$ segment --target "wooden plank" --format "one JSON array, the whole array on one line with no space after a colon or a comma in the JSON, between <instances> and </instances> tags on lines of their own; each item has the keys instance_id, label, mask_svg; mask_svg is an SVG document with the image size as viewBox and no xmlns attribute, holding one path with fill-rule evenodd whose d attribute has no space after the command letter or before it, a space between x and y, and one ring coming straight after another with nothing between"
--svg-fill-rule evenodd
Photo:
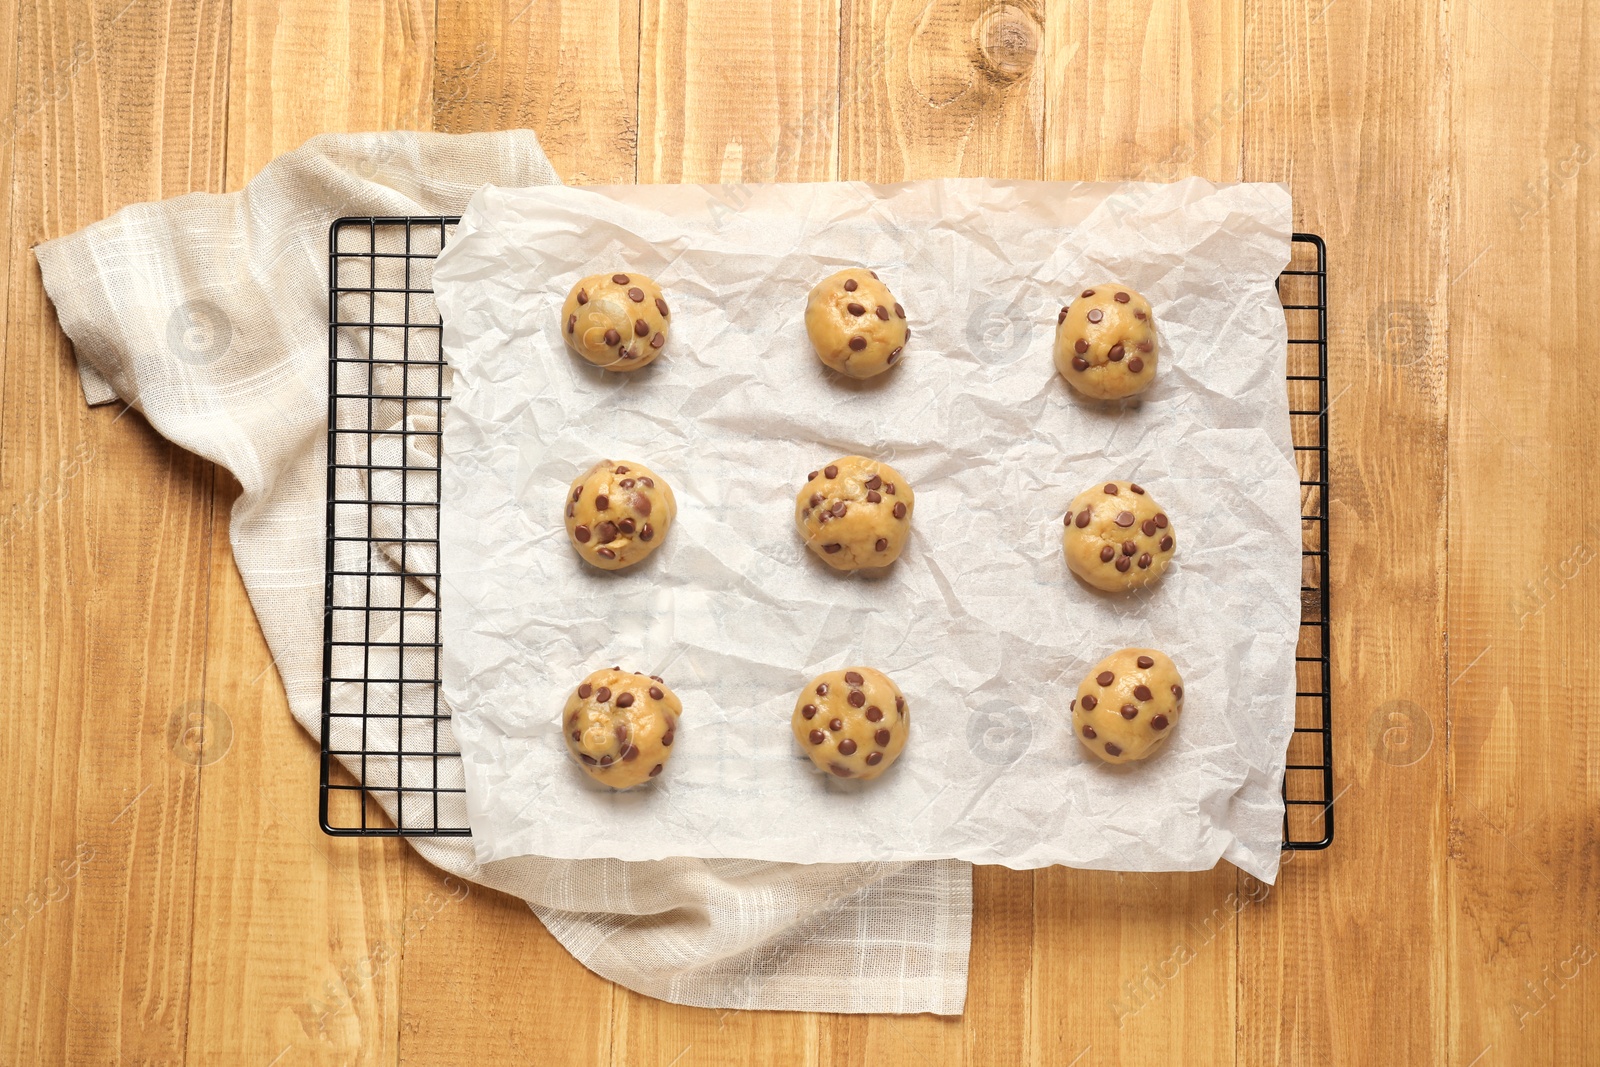
<instances>
[{"instance_id":1,"label":"wooden plank","mask_svg":"<svg viewBox=\"0 0 1600 1067\"><path fill-rule=\"evenodd\" d=\"M1600 366L1577 353L1600 320L1586 293L1600 277L1600 196L1593 173L1600 146L1600 38L1594 5L1568 2L1532 7L1496 0L1449 8L1450 59L1449 452L1449 765L1451 802L1449 1060L1455 1064L1593 1063L1598 1055L1600 886L1595 877L1600 850L1600 771L1594 710L1600 703L1600 638L1594 626L1600 595L1593 562L1600 551L1600 515L1592 504L1600 484L1593 462L1600 440L1593 399L1600 387Z\"/></svg>"},{"instance_id":2,"label":"wooden plank","mask_svg":"<svg viewBox=\"0 0 1600 1067\"><path fill-rule=\"evenodd\" d=\"M525 125L534 128L559 175L570 183L633 181L637 138L638 0L447 0L440 6L434 87L435 126L457 134ZM405 1012L400 1051L406 1063L452 1062L467 1048L487 1062L597 1063L610 1059L613 986L585 969L544 928L520 900L473 885L463 899L441 910L423 939L403 955L402 983ZM407 915L430 913L436 900L453 900L453 883L408 848L403 857Z\"/></svg>"},{"instance_id":3,"label":"wooden plank","mask_svg":"<svg viewBox=\"0 0 1600 1067\"><path fill-rule=\"evenodd\" d=\"M434 94L434 127L443 132L461 133L522 127L535 130L558 175L568 184L613 184L634 182L638 135L639 0L441 0Z\"/></svg>"},{"instance_id":4,"label":"wooden plank","mask_svg":"<svg viewBox=\"0 0 1600 1067\"><path fill-rule=\"evenodd\" d=\"M228 716L234 731L231 751L205 769L195 893L195 938L189 1050L193 1063L339 1062L392 1063L398 1059L400 953L406 938L400 842L324 838L314 820L318 760L316 742L291 719L282 688L229 550L228 516L240 489L225 474L213 518L214 557L208 594L212 621L206 696ZM272 158L320 132L429 126L433 13L431 4L348 5L293 1L234 5L226 188L237 189ZM321 574L309 576L304 591L312 604L321 602Z\"/></svg>"},{"instance_id":5,"label":"wooden plank","mask_svg":"<svg viewBox=\"0 0 1600 1067\"><path fill-rule=\"evenodd\" d=\"M1338 835L1331 852L1294 859L1269 901L1240 915L1240 1064L1447 1063L1445 985L1447 962L1444 632L1446 268L1454 253L1447 238L1448 52L1437 6L1373 4L1362 0L1254 0L1248 6L1246 68L1270 72L1244 108L1246 178L1291 181L1298 225L1324 235L1330 248L1331 588ZM1391 526L1406 529L1406 551L1394 551L1366 535Z\"/></svg>"},{"instance_id":6,"label":"wooden plank","mask_svg":"<svg viewBox=\"0 0 1600 1067\"><path fill-rule=\"evenodd\" d=\"M0 951L0 1060L15 1062L173 1062L184 1056L197 781L185 709L201 690L210 479L207 465L161 439L121 405L88 411L70 347L55 322L30 246L99 219L127 203L178 194L219 180L222 162L220 90L213 73L226 57L225 12L151 7L136 11L114 4L6 10L8 120L3 151L10 224L4 255L8 282L0 458L0 511L9 581L0 590L0 633L4 649L0 776L13 784L17 809L0 830L7 907L16 922Z\"/></svg>"}]
</instances>

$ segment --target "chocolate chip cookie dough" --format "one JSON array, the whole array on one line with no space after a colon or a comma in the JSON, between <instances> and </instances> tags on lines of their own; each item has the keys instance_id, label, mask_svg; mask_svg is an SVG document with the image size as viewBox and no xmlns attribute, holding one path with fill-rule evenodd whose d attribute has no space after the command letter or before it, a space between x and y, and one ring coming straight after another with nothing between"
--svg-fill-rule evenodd
<instances>
[{"instance_id":1,"label":"chocolate chip cookie dough","mask_svg":"<svg viewBox=\"0 0 1600 1067\"><path fill-rule=\"evenodd\" d=\"M589 362L609 370L630 371L646 366L658 356L668 337L670 311L656 282L642 273L619 273L588 276L574 285L561 310L562 334L568 346Z\"/></svg>"},{"instance_id":2,"label":"chocolate chip cookie dough","mask_svg":"<svg viewBox=\"0 0 1600 1067\"><path fill-rule=\"evenodd\" d=\"M874 272L858 268L836 272L816 285L810 293L806 315L807 333L822 363L852 378L869 378L882 373L898 361L910 336L905 311Z\"/></svg>"},{"instance_id":3,"label":"chocolate chip cookie dough","mask_svg":"<svg viewBox=\"0 0 1600 1067\"><path fill-rule=\"evenodd\" d=\"M1095 399L1115 399L1135 395L1152 385L1157 370L1159 350L1151 307L1145 298L1125 285L1099 285L1083 290L1079 298L1059 312L1053 352L1055 365L1061 376L1082 393Z\"/></svg>"},{"instance_id":4,"label":"chocolate chip cookie dough","mask_svg":"<svg viewBox=\"0 0 1600 1067\"><path fill-rule=\"evenodd\" d=\"M888 566L900 555L909 533L915 497L909 483L889 465L858 456L846 456L810 473L796 498L795 523L807 546L832 567L841 570Z\"/></svg>"},{"instance_id":5,"label":"chocolate chip cookie dough","mask_svg":"<svg viewBox=\"0 0 1600 1067\"><path fill-rule=\"evenodd\" d=\"M792 729L798 743L818 768L841 778L875 779L893 764L906 745L909 729L909 709L905 698L894 682L881 672L864 666L820 674L798 695L792 718Z\"/></svg>"},{"instance_id":6,"label":"chocolate chip cookie dough","mask_svg":"<svg viewBox=\"0 0 1600 1067\"><path fill-rule=\"evenodd\" d=\"M1151 584L1165 572L1175 551L1175 530L1170 520L1141 485L1125 482L1108 482L1077 495L1066 513L1062 545L1069 569L1098 589L1117 593Z\"/></svg>"},{"instance_id":7,"label":"chocolate chip cookie dough","mask_svg":"<svg viewBox=\"0 0 1600 1067\"><path fill-rule=\"evenodd\" d=\"M568 698L563 711L563 731L569 752L591 778L615 789L627 789L660 775L671 753L677 723L682 711L681 701L660 678L609 668L590 673Z\"/></svg>"},{"instance_id":8,"label":"chocolate chip cookie dough","mask_svg":"<svg viewBox=\"0 0 1600 1067\"><path fill-rule=\"evenodd\" d=\"M582 559L604 570L619 570L642 560L662 543L676 515L675 499L667 482L639 463L602 460L569 485L564 517L570 540Z\"/></svg>"},{"instance_id":9,"label":"chocolate chip cookie dough","mask_svg":"<svg viewBox=\"0 0 1600 1067\"><path fill-rule=\"evenodd\" d=\"M1130 648L1115 652L1099 663L1082 682L1071 705L1073 729L1080 742L1103 761L1116 764L1147 758L1166 740L1176 725L1182 709L1183 690L1181 676L1170 658L1154 649Z\"/></svg>"}]
</instances>

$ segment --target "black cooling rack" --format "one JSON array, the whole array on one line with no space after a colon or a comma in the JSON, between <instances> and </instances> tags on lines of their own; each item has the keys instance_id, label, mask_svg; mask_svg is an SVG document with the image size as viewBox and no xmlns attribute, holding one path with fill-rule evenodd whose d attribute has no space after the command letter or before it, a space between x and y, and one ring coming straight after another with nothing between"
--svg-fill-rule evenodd
<instances>
[{"instance_id":1,"label":"black cooling rack","mask_svg":"<svg viewBox=\"0 0 1600 1067\"><path fill-rule=\"evenodd\" d=\"M326 834L353 836L467 836L461 760L438 692L440 657L437 598L440 425L449 390L431 284L433 263L457 217L365 217L337 219L329 235L329 399L327 541L320 820ZM1285 849L1322 849L1332 841L1331 693L1327 579L1328 408L1325 244L1315 235L1295 234L1291 263L1278 282L1289 328L1288 381L1293 434L1301 487L1303 552L1302 619L1297 656L1296 724L1285 781Z\"/></svg>"}]
</instances>

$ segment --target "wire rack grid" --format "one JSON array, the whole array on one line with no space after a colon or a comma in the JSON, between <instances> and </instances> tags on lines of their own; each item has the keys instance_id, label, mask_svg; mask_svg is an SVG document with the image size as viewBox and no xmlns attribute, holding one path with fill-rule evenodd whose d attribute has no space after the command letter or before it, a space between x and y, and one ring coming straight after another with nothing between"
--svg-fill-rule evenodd
<instances>
[{"instance_id":1,"label":"wire rack grid","mask_svg":"<svg viewBox=\"0 0 1600 1067\"><path fill-rule=\"evenodd\" d=\"M439 694L438 540L440 430L450 379L440 348L440 323L431 288L433 262L458 219L450 217L361 217L334 221L329 234L329 396L326 608L319 814L324 832L344 836L468 836L461 760ZM1285 849L1325 849L1334 837L1327 522L1328 436L1326 249L1319 236L1295 234L1291 261L1277 284L1289 329L1287 369L1291 424L1302 497L1302 618L1296 657L1296 720L1285 779Z\"/></svg>"}]
</instances>

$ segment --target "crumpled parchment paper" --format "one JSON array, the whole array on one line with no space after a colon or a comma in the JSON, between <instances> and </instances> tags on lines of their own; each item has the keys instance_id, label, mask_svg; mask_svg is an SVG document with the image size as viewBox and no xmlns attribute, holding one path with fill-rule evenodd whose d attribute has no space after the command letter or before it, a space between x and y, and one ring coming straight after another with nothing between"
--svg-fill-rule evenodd
<instances>
[{"instance_id":1,"label":"crumpled parchment paper","mask_svg":"<svg viewBox=\"0 0 1600 1067\"><path fill-rule=\"evenodd\" d=\"M455 385L445 424L441 531L444 687L465 761L468 809L482 861L525 854L646 860L681 855L806 862L954 858L1026 868L1055 864L1127 870L1209 869L1221 857L1270 882L1279 864L1285 755L1293 724L1300 571L1299 497L1285 391L1286 325L1273 282L1290 257L1291 201L1283 186L1187 180L1169 185L936 180L877 186L855 183L480 190L435 268L434 283ZM666 677L686 706L668 771L649 786L618 794L589 781L566 756L559 717L565 696L588 671L613 664ZM807 472L847 453L886 459L913 484L918 499L909 547L885 575L839 575L811 556L792 527L793 500ZM887 671L908 696L912 726L906 754L877 782L840 781L817 773L789 733L794 696L814 673L860 663ZM1141 398L1118 406L1085 402L1055 374L1049 353L1058 309L1086 285L1129 284L1151 299L1163 347L1158 382ZM1145 763L1107 767L1077 746L1066 707L1083 675L1104 655L1130 645L1166 650L1185 676L1185 711L1163 753ZM1179 550L1164 580L1141 594L1108 597L1073 578L1061 554L1062 514L1078 491L1113 478L1138 480L1173 518ZM561 514L568 481L600 458L641 461L669 480L680 504L676 526L647 562L616 574L588 569L568 545ZM853 382L825 370L809 348L802 317L813 282L849 264L875 268L907 311L913 337L899 366L876 380ZM647 272L661 284L672 307L672 334L661 359L633 375L603 373L564 349L558 308L576 279L615 270Z\"/></svg>"}]
</instances>

